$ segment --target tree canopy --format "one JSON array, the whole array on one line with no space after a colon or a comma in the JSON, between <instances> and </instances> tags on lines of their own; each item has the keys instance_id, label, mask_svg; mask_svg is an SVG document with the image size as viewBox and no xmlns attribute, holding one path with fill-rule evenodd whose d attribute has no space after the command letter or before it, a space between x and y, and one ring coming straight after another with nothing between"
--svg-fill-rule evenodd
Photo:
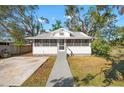
<instances>
[{"instance_id":1,"label":"tree canopy","mask_svg":"<svg viewBox=\"0 0 124 93\"><path fill-rule=\"evenodd\" d=\"M123 28L117 26L116 23L118 21L117 18L117 14L114 13L113 10L117 9L118 13L118 14L123 15L124 11L124 6L102 5L90 6L88 7L88 11L84 11L84 7L82 6L70 5L66 5L65 8L65 15L62 16L65 16L67 18L64 22L61 20L55 20L55 24L52 24L52 26L51 30L55 30L61 28L61 27L65 27L72 31L81 31L91 36L99 38L99 40L104 40L109 42L118 41L123 41L123 32L124 34ZM17 5L13 6L10 5L6 6L0 6L0 36L6 37L4 36L9 36L15 40L20 41L22 42L26 36L35 36L45 31L44 26L42 25L50 23L48 22L50 21L46 18L42 16L40 17L37 16L37 11L39 8L39 6L31 6L25 5L19 6ZM65 24L64 25L64 26L61 25Z\"/></svg>"},{"instance_id":2,"label":"tree canopy","mask_svg":"<svg viewBox=\"0 0 124 93\"><path fill-rule=\"evenodd\" d=\"M30 36L34 36L38 34L42 31L43 31L43 24L45 23L49 23L48 19L43 17L38 18L36 14L36 10L38 9L38 6L24 6L26 5L20 6L13 6L7 5L9 6L0 6L0 27L2 32L6 32L6 34L10 34L16 42L16 40L22 41L25 38L23 37Z\"/></svg>"},{"instance_id":3,"label":"tree canopy","mask_svg":"<svg viewBox=\"0 0 124 93\"><path fill-rule=\"evenodd\" d=\"M62 28L61 21L62 20L56 20L56 23L54 24L52 24L52 30L50 31L56 30L60 28Z\"/></svg>"}]
</instances>

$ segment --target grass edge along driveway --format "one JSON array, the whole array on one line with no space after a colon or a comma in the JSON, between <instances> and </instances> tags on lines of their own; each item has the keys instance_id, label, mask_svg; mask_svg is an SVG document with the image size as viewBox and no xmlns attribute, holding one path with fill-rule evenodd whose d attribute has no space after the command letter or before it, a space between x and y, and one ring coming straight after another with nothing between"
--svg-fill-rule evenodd
<instances>
[{"instance_id":1,"label":"grass edge along driveway","mask_svg":"<svg viewBox=\"0 0 124 93\"><path fill-rule=\"evenodd\" d=\"M50 73L54 64L56 57L54 56L52 56L48 58L46 62L42 65L28 78L21 86L26 87L45 87L47 81Z\"/></svg>"}]
</instances>

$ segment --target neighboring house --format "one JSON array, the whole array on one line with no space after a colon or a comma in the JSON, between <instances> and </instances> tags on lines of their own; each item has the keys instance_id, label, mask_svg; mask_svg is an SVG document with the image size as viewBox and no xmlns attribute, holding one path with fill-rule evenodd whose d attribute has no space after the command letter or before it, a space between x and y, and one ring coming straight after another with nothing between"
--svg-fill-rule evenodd
<instances>
[{"instance_id":1,"label":"neighboring house","mask_svg":"<svg viewBox=\"0 0 124 93\"><path fill-rule=\"evenodd\" d=\"M26 39L32 40L33 44L33 54L37 55L41 54L43 55L47 55L56 54L61 51L65 51L68 54L86 55L91 55L91 43L92 37L91 37L87 35L82 32L75 32L69 31L63 28L60 28L60 29L53 31L45 33L32 37L27 37Z\"/></svg>"}]
</instances>

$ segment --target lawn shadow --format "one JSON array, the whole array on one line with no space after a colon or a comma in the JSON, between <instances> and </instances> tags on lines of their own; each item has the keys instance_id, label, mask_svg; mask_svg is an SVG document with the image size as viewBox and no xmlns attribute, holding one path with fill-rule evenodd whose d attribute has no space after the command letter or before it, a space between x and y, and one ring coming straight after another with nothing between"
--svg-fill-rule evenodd
<instances>
[{"instance_id":1,"label":"lawn shadow","mask_svg":"<svg viewBox=\"0 0 124 93\"><path fill-rule=\"evenodd\" d=\"M71 78L63 78L63 77L59 79L55 79L49 82L56 83L52 86L55 87L73 87L74 85L73 78L69 77Z\"/></svg>"},{"instance_id":2,"label":"lawn shadow","mask_svg":"<svg viewBox=\"0 0 124 93\"><path fill-rule=\"evenodd\" d=\"M84 83L85 86L88 86L93 79L95 79L99 74L100 76L102 72L96 74L95 75L88 73L84 78L80 80L78 77L74 77L74 81L75 81L77 86L80 86L82 82L83 83Z\"/></svg>"},{"instance_id":3,"label":"lawn shadow","mask_svg":"<svg viewBox=\"0 0 124 93\"><path fill-rule=\"evenodd\" d=\"M105 83L105 86L110 86L113 82L113 80L118 81L116 80L120 81L124 80L124 59L122 60L120 60L120 56L122 58L124 58L124 54L123 56L121 55L119 56L118 54L118 57L114 56L115 57L108 56L106 59L111 61L112 63L111 68L103 71L105 76L105 80L102 82Z\"/></svg>"}]
</instances>

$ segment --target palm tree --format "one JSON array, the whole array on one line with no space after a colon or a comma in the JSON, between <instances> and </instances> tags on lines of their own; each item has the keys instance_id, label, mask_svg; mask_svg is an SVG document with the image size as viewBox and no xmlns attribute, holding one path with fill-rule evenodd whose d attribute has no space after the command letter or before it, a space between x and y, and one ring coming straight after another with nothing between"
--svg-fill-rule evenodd
<instances>
[{"instance_id":1,"label":"palm tree","mask_svg":"<svg viewBox=\"0 0 124 93\"><path fill-rule=\"evenodd\" d=\"M52 31L57 29L62 28L61 23L61 21L60 20L56 20L56 23L54 24L52 24Z\"/></svg>"}]
</instances>

